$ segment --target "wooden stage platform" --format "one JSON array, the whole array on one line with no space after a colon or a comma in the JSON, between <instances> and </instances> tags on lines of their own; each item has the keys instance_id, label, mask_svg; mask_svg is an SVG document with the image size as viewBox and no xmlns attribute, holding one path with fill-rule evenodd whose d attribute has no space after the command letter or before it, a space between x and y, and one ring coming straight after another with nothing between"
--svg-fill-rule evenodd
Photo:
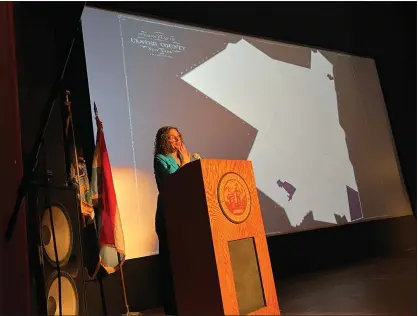
<instances>
[{"instance_id":1,"label":"wooden stage platform","mask_svg":"<svg viewBox=\"0 0 418 316\"><path fill-rule=\"evenodd\" d=\"M411 249L400 254L387 258L376 258L330 269L318 271L314 273L303 274L277 281L277 289L280 307L284 316L364 316L368 315L403 316L410 316L417 315L417 259L416 249ZM162 309L143 311L144 316L164 316Z\"/></svg>"}]
</instances>

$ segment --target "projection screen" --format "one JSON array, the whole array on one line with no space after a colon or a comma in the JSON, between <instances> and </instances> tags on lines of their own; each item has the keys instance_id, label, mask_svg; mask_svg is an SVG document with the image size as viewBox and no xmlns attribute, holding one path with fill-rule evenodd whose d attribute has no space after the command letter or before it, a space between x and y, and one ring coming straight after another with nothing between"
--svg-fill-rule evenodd
<instances>
[{"instance_id":1,"label":"projection screen","mask_svg":"<svg viewBox=\"0 0 418 316\"><path fill-rule=\"evenodd\" d=\"M158 253L158 244L154 226L157 192L153 171L153 142L158 128L167 125L178 126L190 151L198 153L205 158L252 160L265 228L268 236L380 218L411 215L411 208L400 173L388 118L374 60L312 48L293 45L118 13L87 7L83 14L82 25L91 103L96 102L103 123L125 238L127 258L135 258Z\"/></svg>"}]
</instances>

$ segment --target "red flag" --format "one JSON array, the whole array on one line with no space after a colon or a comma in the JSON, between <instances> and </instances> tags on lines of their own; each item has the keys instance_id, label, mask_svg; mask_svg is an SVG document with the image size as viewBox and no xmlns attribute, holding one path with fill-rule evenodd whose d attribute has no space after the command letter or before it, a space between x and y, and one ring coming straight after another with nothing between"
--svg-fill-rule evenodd
<instances>
[{"instance_id":1,"label":"red flag","mask_svg":"<svg viewBox=\"0 0 418 316\"><path fill-rule=\"evenodd\" d=\"M96 104L95 106L97 131L96 144L93 160L91 187L93 203L97 210L100 253L100 263L105 268L108 273L112 273L116 271L125 260L125 251L124 238L113 181L111 167L104 136L102 123L98 117L97 113Z\"/></svg>"}]
</instances>

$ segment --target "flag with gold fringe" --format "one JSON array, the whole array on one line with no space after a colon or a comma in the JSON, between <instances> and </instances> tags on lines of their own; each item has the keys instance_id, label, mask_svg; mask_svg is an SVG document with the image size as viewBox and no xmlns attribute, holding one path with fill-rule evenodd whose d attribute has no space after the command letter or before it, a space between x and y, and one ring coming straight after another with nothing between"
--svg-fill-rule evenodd
<instances>
[{"instance_id":1,"label":"flag with gold fringe","mask_svg":"<svg viewBox=\"0 0 418 316\"><path fill-rule=\"evenodd\" d=\"M100 263L109 274L115 272L125 260L125 249L124 238L113 180L110 162L107 150L103 129L103 125L98 116L96 105L94 103L95 117L97 129L96 145L93 159L92 176L90 188L92 193L93 204L96 210L99 240L100 254Z\"/></svg>"},{"instance_id":2,"label":"flag with gold fringe","mask_svg":"<svg viewBox=\"0 0 418 316\"><path fill-rule=\"evenodd\" d=\"M87 274L90 279L94 279L100 270L100 265L98 240L93 203L92 199L86 161L85 161L82 147L77 145L73 123L72 107L72 103L69 99L70 91L66 90L65 103L66 107L65 139L68 181L69 183L77 185L77 195L82 215L83 233L83 250L84 264ZM101 276L106 275L101 273Z\"/></svg>"},{"instance_id":3,"label":"flag with gold fringe","mask_svg":"<svg viewBox=\"0 0 418 316\"><path fill-rule=\"evenodd\" d=\"M67 107L68 112L65 127L65 133L67 144L68 158L70 161L69 181L78 185L79 190L78 190L81 209L82 214L87 217L90 224L94 219L94 210L91 195L86 163L84 159L82 149L77 147L74 134L73 121L71 106L71 102L69 100L69 95L70 93L67 89L66 94L66 99L65 104Z\"/></svg>"},{"instance_id":4,"label":"flag with gold fringe","mask_svg":"<svg viewBox=\"0 0 418 316\"><path fill-rule=\"evenodd\" d=\"M79 190L79 196L81 211L83 215L87 220L88 223L94 221L94 211L89 181L87 172L87 168L86 163L82 154L83 153L79 154L80 150L77 150L74 155L74 159L72 164L70 173L71 181L78 184Z\"/></svg>"}]
</instances>

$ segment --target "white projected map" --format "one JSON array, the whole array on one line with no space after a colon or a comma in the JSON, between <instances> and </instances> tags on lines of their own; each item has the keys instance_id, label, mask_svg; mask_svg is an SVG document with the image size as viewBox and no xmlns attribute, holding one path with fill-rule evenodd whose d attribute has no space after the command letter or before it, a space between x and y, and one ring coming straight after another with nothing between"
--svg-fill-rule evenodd
<instances>
[{"instance_id":1,"label":"white projected map","mask_svg":"<svg viewBox=\"0 0 418 316\"><path fill-rule=\"evenodd\" d=\"M253 164L258 189L284 209L293 228L300 225L306 214L312 211L315 220L337 224L334 213L345 217L347 221L351 221L347 186L358 192L353 167L349 158L344 132L339 122L338 105L333 76L333 65L319 52L311 52L311 68L305 68L273 59L243 39L235 44L228 44L224 50L183 76L183 80L227 109L255 128L258 132L248 158Z\"/></svg>"}]
</instances>

